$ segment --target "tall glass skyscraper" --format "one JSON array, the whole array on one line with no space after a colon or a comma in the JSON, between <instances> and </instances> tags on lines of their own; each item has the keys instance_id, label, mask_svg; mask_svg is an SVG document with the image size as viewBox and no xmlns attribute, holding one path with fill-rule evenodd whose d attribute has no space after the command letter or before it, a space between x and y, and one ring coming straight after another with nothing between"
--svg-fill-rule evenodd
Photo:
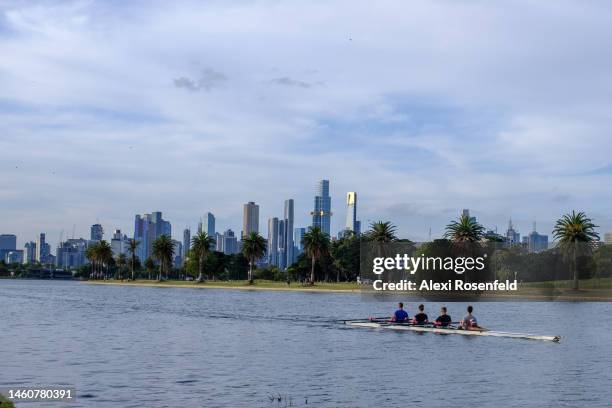
<instances>
[{"instance_id":1,"label":"tall glass skyscraper","mask_svg":"<svg viewBox=\"0 0 612 408\"><path fill-rule=\"evenodd\" d=\"M331 223L331 198L329 194L329 180L321 180L317 183L314 200L314 209L311 213L312 217L312 227L318 227L326 234L330 235Z\"/></svg>"},{"instance_id":2,"label":"tall glass skyscraper","mask_svg":"<svg viewBox=\"0 0 612 408\"><path fill-rule=\"evenodd\" d=\"M249 202L243 205L243 225L242 236L248 236L252 232L259 233L259 206L253 202Z\"/></svg>"},{"instance_id":3,"label":"tall glass skyscraper","mask_svg":"<svg viewBox=\"0 0 612 408\"><path fill-rule=\"evenodd\" d=\"M207 212L204 216L201 229L202 231L208 233L206 234L214 238L216 230L215 221L215 217L211 212Z\"/></svg>"},{"instance_id":4,"label":"tall glass skyscraper","mask_svg":"<svg viewBox=\"0 0 612 408\"><path fill-rule=\"evenodd\" d=\"M162 219L162 213L158 211L147 214L135 216L134 239L140 242L137 251L137 255L141 262L143 262L152 255L152 245L155 240L162 235L166 235L171 238L171 223Z\"/></svg>"},{"instance_id":5,"label":"tall glass skyscraper","mask_svg":"<svg viewBox=\"0 0 612 408\"><path fill-rule=\"evenodd\" d=\"M285 248L284 255L284 264L285 268L291 266L295 260L294 255L294 243L293 239L294 217L294 199L287 199L284 203L284 240L285 238L284 247Z\"/></svg>"},{"instance_id":6,"label":"tall glass skyscraper","mask_svg":"<svg viewBox=\"0 0 612 408\"><path fill-rule=\"evenodd\" d=\"M347 215L345 227L346 230L351 231L357 234L361 233L360 232L360 223L357 219L357 192L347 192Z\"/></svg>"},{"instance_id":7,"label":"tall glass skyscraper","mask_svg":"<svg viewBox=\"0 0 612 408\"><path fill-rule=\"evenodd\" d=\"M267 252L268 264L272 266L279 266L278 251L279 225L279 221L277 217L273 217L268 220L268 237Z\"/></svg>"}]
</instances>

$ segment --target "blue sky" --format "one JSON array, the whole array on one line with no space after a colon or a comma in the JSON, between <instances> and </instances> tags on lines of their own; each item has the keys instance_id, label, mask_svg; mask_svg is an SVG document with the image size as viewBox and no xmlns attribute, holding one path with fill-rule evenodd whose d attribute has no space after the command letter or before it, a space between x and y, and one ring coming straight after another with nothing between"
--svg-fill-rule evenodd
<instances>
[{"instance_id":1,"label":"blue sky","mask_svg":"<svg viewBox=\"0 0 612 408\"><path fill-rule=\"evenodd\" d=\"M383 219L394 222L403 236L418 240L440 235L446 222L468 207L487 227L505 229L510 216L523 234L529 232L535 219L541 232L549 233L556 217L573 209L586 211L601 227L600 232L612 231L611 199L612 59L609 52L612 35L612 7L606 2L449 1L381 2L338 1L312 2L244 1L168 2L36 1L7 1L0 3L0 167L0 233L17 233L20 244L44 230L54 244L63 230L87 237L89 225L99 220L108 232L118 227L132 235L134 214L161 210L172 223L175 238L185 226L195 227L204 212L213 211L220 229L240 230L243 202L259 202L262 234L268 217L281 215L284 198L295 198L297 225L308 225L316 179L331 179L334 232L340 229L345 217L344 198L346 191L359 192L359 215L363 221Z\"/></svg>"}]
</instances>

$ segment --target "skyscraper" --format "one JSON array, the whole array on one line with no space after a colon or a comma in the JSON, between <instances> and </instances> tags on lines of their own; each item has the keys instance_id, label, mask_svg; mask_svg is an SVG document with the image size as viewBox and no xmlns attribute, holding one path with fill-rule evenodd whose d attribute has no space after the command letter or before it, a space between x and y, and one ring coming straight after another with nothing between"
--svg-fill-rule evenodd
<instances>
[{"instance_id":1,"label":"skyscraper","mask_svg":"<svg viewBox=\"0 0 612 408\"><path fill-rule=\"evenodd\" d=\"M330 235L331 223L331 198L329 194L329 180L321 180L317 183L314 200L314 208L311 213L312 217L312 227L318 227L326 234Z\"/></svg>"},{"instance_id":2,"label":"skyscraper","mask_svg":"<svg viewBox=\"0 0 612 408\"><path fill-rule=\"evenodd\" d=\"M204 216L201 229L202 231L208 233L206 234L214 238L216 232L215 225L215 217L211 212L207 212Z\"/></svg>"},{"instance_id":3,"label":"skyscraper","mask_svg":"<svg viewBox=\"0 0 612 408\"><path fill-rule=\"evenodd\" d=\"M31 242L27 242L24 246L24 264L31 264L35 262L36 260L36 256L37 252L36 247L36 243L32 241Z\"/></svg>"},{"instance_id":4,"label":"skyscraper","mask_svg":"<svg viewBox=\"0 0 612 408\"><path fill-rule=\"evenodd\" d=\"M137 255L141 262L144 262L152 253L152 245L155 240L162 235L166 235L171 238L171 226L170 222L163 220L161 212L152 212L151 214L137 215L135 217L134 239L138 240L140 243L137 250Z\"/></svg>"},{"instance_id":5,"label":"skyscraper","mask_svg":"<svg viewBox=\"0 0 612 408\"><path fill-rule=\"evenodd\" d=\"M247 236L253 232L259 233L259 206L253 202L249 202L243 205L243 228L242 232L243 236Z\"/></svg>"},{"instance_id":6,"label":"skyscraper","mask_svg":"<svg viewBox=\"0 0 612 408\"><path fill-rule=\"evenodd\" d=\"M183 258L183 262L187 259L187 255L189 251L191 248L191 235L189 227L188 227L184 229L183 234L183 243L182 248L183 252L182 254Z\"/></svg>"},{"instance_id":7,"label":"skyscraper","mask_svg":"<svg viewBox=\"0 0 612 408\"><path fill-rule=\"evenodd\" d=\"M361 233L360 232L360 223L357 219L357 192L347 192L347 215L345 227L346 230L351 231L357 234Z\"/></svg>"},{"instance_id":8,"label":"skyscraper","mask_svg":"<svg viewBox=\"0 0 612 408\"><path fill-rule=\"evenodd\" d=\"M8 252L15 251L16 249L17 238L16 235L10 234L0 234L0 260L4 260Z\"/></svg>"},{"instance_id":9,"label":"skyscraper","mask_svg":"<svg viewBox=\"0 0 612 408\"><path fill-rule=\"evenodd\" d=\"M544 251L548 249L548 235L539 234L536 230L536 224L534 221L533 230L525 239L527 246L528 252L532 253Z\"/></svg>"},{"instance_id":10,"label":"skyscraper","mask_svg":"<svg viewBox=\"0 0 612 408\"><path fill-rule=\"evenodd\" d=\"M223 248L223 252L228 255L238 253L238 245L237 238L232 230L228 228L223 234L223 242L222 246Z\"/></svg>"},{"instance_id":11,"label":"skyscraper","mask_svg":"<svg viewBox=\"0 0 612 408\"><path fill-rule=\"evenodd\" d=\"M508 228L506 234L506 243L509 245L515 245L520 244L520 233L514 229L514 227L511 219L510 218Z\"/></svg>"},{"instance_id":12,"label":"skyscraper","mask_svg":"<svg viewBox=\"0 0 612 408\"><path fill-rule=\"evenodd\" d=\"M286 250L285 246L286 242L285 233L286 235L285 220L281 218L278 225L278 267L283 270L287 267L286 262Z\"/></svg>"},{"instance_id":13,"label":"skyscraper","mask_svg":"<svg viewBox=\"0 0 612 408\"><path fill-rule=\"evenodd\" d=\"M90 231L90 237L91 241L101 241L103 238L103 228L101 224L96 223L91 226Z\"/></svg>"},{"instance_id":14,"label":"skyscraper","mask_svg":"<svg viewBox=\"0 0 612 408\"><path fill-rule=\"evenodd\" d=\"M306 232L306 228L302 227L298 228L294 228L294 256L296 260L298 256L302 253L303 253L303 249L302 240Z\"/></svg>"},{"instance_id":15,"label":"skyscraper","mask_svg":"<svg viewBox=\"0 0 612 408\"><path fill-rule=\"evenodd\" d=\"M278 252L279 224L278 218L274 217L268 220L268 235L267 252L267 256L268 264L274 266L279 266Z\"/></svg>"},{"instance_id":16,"label":"skyscraper","mask_svg":"<svg viewBox=\"0 0 612 408\"><path fill-rule=\"evenodd\" d=\"M121 254L127 254L128 248L128 240L126 235L122 233L120 229L116 229L113 234L111 241L111 247L113 254L115 257Z\"/></svg>"},{"instance_id":17,"label":"skyscraper","mask_svg":"<svg viewBox=\"0 0 612 408\"><path fill-rule=\"evenodd\" d=\"M45 233L40 233L37 238L36 247L36 259L39 263L44 264L48 261L47 259L50 254L50 249L49 244L46 243L46 237Z\"/></svg>"},{"instance_id":18,"label":"skyscraper","mask_svg":"<svg viewBox=\"0 0 612 408\"><path fill-rule=\"evenodd\" d=\"M294 217L294 199L287 199L284 203L284 221L283 225L284 231L284 248L285 250L283 255L284 257L283 263L285 268L291 266L295 260L294 255L294 243L293 239Z\"/></svg>"}]
</instances>

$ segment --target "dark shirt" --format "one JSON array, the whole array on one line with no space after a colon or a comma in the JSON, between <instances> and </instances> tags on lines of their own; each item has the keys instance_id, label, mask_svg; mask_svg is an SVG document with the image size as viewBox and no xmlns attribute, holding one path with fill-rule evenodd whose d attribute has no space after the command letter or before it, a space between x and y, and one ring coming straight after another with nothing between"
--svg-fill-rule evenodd
<instances>
[{"instance_id":1,"label":"dark shirt","mask_svg":"<svg viewBox=\"0 0 612 408\"><path fill-rule=\"evenodd\" d=\"M451 317L448 315L440 315L436 320L437 324L438 322L440 326L448 326L452 321Z\"/></svg>"},{"instance_id":2,"label":"dark shirt","mask_svg":"<svg viewBox=\"0 0 612 408\"><path fill-rule=\"evenodd\" d=\"M417 314L414 317L415 324L423 324L427 322L428 318L427 314L421 312Z\"/></svg>"},{"instance_id":3,"label":"dark shirt","mask_svg":"<svg viewBox=\"0 0 612 408\"><path fill-rule=\"evenodd\" d=\"M399 309L394 313L395 321L395 322L400 323L404 322L408 317L408 313L404 310L403 309Z\"/></svg>"}]
</instances>

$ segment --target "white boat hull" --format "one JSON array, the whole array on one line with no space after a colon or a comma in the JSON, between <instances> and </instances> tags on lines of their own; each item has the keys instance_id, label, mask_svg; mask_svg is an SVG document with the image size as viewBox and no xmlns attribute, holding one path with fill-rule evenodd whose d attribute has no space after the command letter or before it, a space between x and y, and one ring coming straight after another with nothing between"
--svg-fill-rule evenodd
<instances>
[{"instance_id":1,"label":"white boat hull","mask_svg":"<svg viewBox=\"0 0 612 408\"><path fill-rule=\"evenodd\" d=\"M448 328L443 328L423 326L416 326L399 324L371 322L365 321L345 321L345 324L353 327L376 328L380 328L403 331L426 332L430 332L440 334L455 334L473 336L482 336L499 337L512 338L558 342L560 341L560 336L551 336L517 333L482 330L463 330Z\"/></svg>"}]
</instances>

